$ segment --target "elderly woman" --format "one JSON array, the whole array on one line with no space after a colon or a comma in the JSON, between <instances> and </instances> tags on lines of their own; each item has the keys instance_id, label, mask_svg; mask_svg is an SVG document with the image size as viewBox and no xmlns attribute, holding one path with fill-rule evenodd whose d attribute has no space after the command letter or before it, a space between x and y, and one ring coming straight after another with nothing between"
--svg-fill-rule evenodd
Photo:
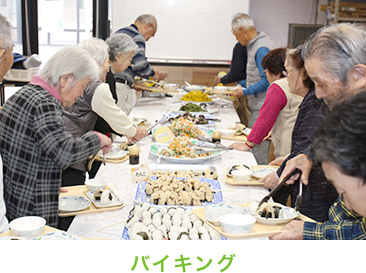
<instances>
[{"instance_id":1,"label":"elderly woman","mask_svg":"<svg viewBox=\"0 0 366 273\"><path fill-rule=\"evenodd\" d=\"M73 46L67 46L58 51L55 55L51 57L39 75L34 76L31 82L22 88L7 100L0 112L0 151L3 157L4 165L4 195L7 207L7 216L9 220L26 215L36 215L45 218L48 225L56 227L58 220L58 199L61 183L61 170L81 160L85 159L102 148L104 153L108 152L111 146L111 140L106 136L97 132L90 131L75 139L66 129L62 117L62 107L71 106L82 93L89 82L99 77L99 71L97 65L88 52L81 48Z\"/></svg>"},{"instance_id":2,"label":"elderly woman","mask_svg":"<svg viewBox=\"0 0 366 273\"><path fill-rule=\"evenodd\" d=\"M301 56L302 47L298 47L297 49L291 50L287 53L287 57L285 62L285 66L287 73L287 77L291 90L298 90L297 93L304 93L306 94L299 108L299 112L297 117L292 135L291 153L282 164L278 171L270 174L263 179L264 186L268 188L274 188L278 182L278 178L281 174L288 160L294 157L302 151L308 148L320 124L324 118L324 113L327 108L323 101L316 98L313 81L309 77L305 69L303 60ZM314 168L310 175L310 179L311 183L303 188L303 201L300 207L300 212L313 219L319 221L323 221L327 220L329 208L337 197L337 193L334 187L325 178L321 168ZM288 196L291 192L291 205L294 206L297 195L299 191L299 180L292 186L283 188L280 193L273 197L275 201L285 204Z\"/></svg>"},{"instance_id":3,"label":"elderly woman","mask_svg":"<svg viewBox=\"0 0 366 273\"><path fill-rule=\"evenodd\" d=\"M241 151L248 151L256 145L260 145L263 140L269 133L272 129L272 137L276 158L287 156L291 150L291 137L298 111L298 107L306 93L301 90L290 88L287 78L285 76L285 69L284 65L286 56L286 48L278 48L269 52L262 60L262 65L268 81L271 85L268 89L266 97L257 119L245 143L235 143L230 146Z\"/></svg>"},{"instance_id":4,"label":"elderly woman","mask_svg":"<svg viewBox=\"0 0 366 273\"><path fill-rule=\"evenodd\" d=\"M106 41L109 48L109 62L111 69L107 74L107 83L109 84L110 88L113 98L119 107L124 111L123 101L118 101L116 90L116 80L114 74L117 73L121 73L127 69L130 65L136 49L138 48L136 44L131 37L125 34L112 34ZM95 130L105 133L112 132L117 134L104 119L98 116L95 127Z\"/></svg>"},{"instance_id":5,"label":"elderly woman","mask_svg":"<svg viewBox=\"0 0 366 273\"><path fill-rule=\"evenodd\" d=\"M81 42L78 46L87 50L97 63L101 72L101 79L89 83L85 90L83 95L70 107L64 109L64 120L66 125L66 129L75 137L80 136L94 128L98 116L104 119L114 131L121 135L125 135L132 138L139 140L147 135L146 129L140 127L136 128L127 116L116 104L112 96L109 85L101 81L105 81L106 75L109 70L109 62L108 47L107 43L100 39L95 38L91 38ZM85 180L86 164L86 160L71 166L63 171L62 186L83 185ZM127 40L128 42L123 43L125 46L129 42L133 47L134 41L128 35L119 34L116 40L121 41ZM118 67L125 68L129 65L130 58ZM117 56L119 62L122 62L121 53Z\"/></svg>"},{"instance_id":6,"label":"elderly woman","mask_svg":"<svg viewBox=\"0 0 366 273\"><path fill-rule=\"evenodd\" d=\"M13 42L11 36L11 28L10 24L4 16L0 14L0 83L7 72L11 67L13 63L13 54L12 56L13 48ZM0 155L0 233L8 230L8 222L6 216L6 210L5 203L3 197L3 176L2 159Z\"/></svg>"}]
</instances>

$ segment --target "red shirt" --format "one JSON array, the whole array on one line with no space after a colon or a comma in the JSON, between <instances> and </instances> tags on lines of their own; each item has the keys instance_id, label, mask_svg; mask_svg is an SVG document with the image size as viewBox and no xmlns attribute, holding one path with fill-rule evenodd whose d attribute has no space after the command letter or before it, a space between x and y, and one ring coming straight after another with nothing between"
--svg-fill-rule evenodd
<instances>
[{"instance_id":1,"label":"red shirt","mask_svg":"<svg viewBox=\"0 0 366 273\"><path fill-rule=\"evenodd\" d=\"M274 125L279 114L282 109L286 106L287 102L287 98L283 90L276 84L272 84L268 89L266 97L263 106L261 107L259 115L247 139L253 143L260 144L263 140L268 134Z\"/></svg>"}]
</instances>

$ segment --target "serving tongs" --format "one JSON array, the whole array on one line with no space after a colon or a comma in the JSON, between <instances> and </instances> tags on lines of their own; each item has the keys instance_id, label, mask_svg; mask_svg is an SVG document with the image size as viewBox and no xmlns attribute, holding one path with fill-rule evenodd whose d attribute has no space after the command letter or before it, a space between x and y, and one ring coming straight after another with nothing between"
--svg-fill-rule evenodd
<instances>
[{"instance_id":1,"label":"serving tongs","mask_svg":"<svg viewBox=\"0 0 366 273\"><path fill-rule=\"evenodd\" d=\"M164 122L167 122L169 118L167 117L169 116L163 115L162 118L153 125L147 129L147 133L149 134L156 126Z\"/></svg>"},{"instance_id":2,"label":"serving tongs","mask_svg":"<svg viewBox=\"0 0 366 273\"><path fill-rule=\"evenodd\" d=\"M193 146L196 154L202 154L206 153L215 152L222 150L231 150L234 148L224 146L220 143L212 143L207 141L197 140L197 143L189 143L189 146Z\"/></svg>"},{"instance_id":3,"label":"serving tongs","mask_svg":"<svg viewBox=\"0 0 366 273\"><path fill-rule=\"evenodd\" d=\"M259 208L263 203L268 202L269 199L274 195L285 185L287 185L286 182L294 175L298 173L301 175L301 170L297 169L290 174L281 181L279 183L274 189L259 202L258 207ZM295 209L298 210L302 201L302 184L300 181L300 189L299 194L296 199L295 205Z\"/></svg>"}]
</instances>

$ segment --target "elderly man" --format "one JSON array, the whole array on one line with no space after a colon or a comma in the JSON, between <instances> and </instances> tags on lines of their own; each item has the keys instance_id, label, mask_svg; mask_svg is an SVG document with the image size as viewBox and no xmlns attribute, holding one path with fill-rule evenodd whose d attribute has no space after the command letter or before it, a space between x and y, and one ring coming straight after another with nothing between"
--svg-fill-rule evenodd
<instances>
[{"instance_id":1,"label":"elderly man","mask_svg":"<svg viewBox=\"0 0 366 273\"><path fill-rule=\"evenodd\" d=\"M13 63L13 43L11 35L11 29L10 24L4 16L0 13L0 80L1 82L7 72L11 67ZM0 155L0 233L8 230L8 223L7 219L5 215L6 211L5 205L3 197L3 178L2 159Z\"/></svg>"},{"instance_id":2,"label":"elderly man","mask_svg":"<svg viewBox=\"0 0 366 273\"><path fill-rule=\"evenodd\" d=\"M139 49L136 50L130 66L122 73L115 74L117 83L116 88L118 100L117 105L128 115L134 106L139 95L135 90L131 88L134 80L135 76L139 76L143 78L147 78L151 77L154 81L163 80L167 75L167 73L155 71L147 60L145 53L146 43L149 39L155 35L157 31L157 20L153 15L147 14L139 16L132 25L120 29L115 33L123 33L128 35L133 38Z\"/></svg>"},{"instance_id":3,"label":"elderly man","mask_svg":"<svg viewBox=\"0 0 366 273\"><path fill-rule=\"evenodd\" d=\"M347 23L342 23L323 28L308 38L304 46L303 55L307 72L315 84L316 91L316 95L319 99L323 99L330 109L339 103L361 92L366 92L366 30L364 27ZM302 171L301 180L304 184L308 184L309 174L312 168L313 164L306 154L305 152L288 161L280 179L289 175L297 168ZM287 231L273 237L275 239L293 239L292 231L304 225L303 222L298 221L289 224ZM299 177L296 174L288 183L292 183ZM314 231L307 231L307 234Z\"/></svg>"},{"instance_id":4,"label":"elderly man","mask_svg":"<svg viewBox=\"0 0 366 273\"><path fill-rule=\"evenodd\" d=\"M273 41L263 32L258 32L255 27L253 19L246 14L242 13L236 14L232 20L232 31L238 41L242 45L247 47L248 54L247 65L247 79L240 82L236 90L231 94L240 99L242 96L247 96L249 108L250 108L251 115L249 119L249 127L253 127L254 123L258 117L260 109L263 105L269 83L263 72L262 61L263 57L273 48ZM248 148L253 148L253 153L259 165L260 164L268 164L270 143L267 141L263 141L261 145Z\"/></svg>"}]
</instances>

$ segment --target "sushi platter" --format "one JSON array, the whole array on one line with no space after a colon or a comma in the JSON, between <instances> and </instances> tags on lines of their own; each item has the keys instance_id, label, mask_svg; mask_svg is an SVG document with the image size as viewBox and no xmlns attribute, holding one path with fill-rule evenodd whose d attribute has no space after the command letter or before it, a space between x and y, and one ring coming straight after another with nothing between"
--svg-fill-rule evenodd
<instances>
[{"instance_id":1,"label":"sushi platter","mask_svg":"<svg viewBox=\"0 0 366 273\"><path fill-rule=\"evenodd\" d=\"M221 191L221 186L219 181L210 179L209 178L201 177L202 178L197 178L195 179L199 179L201 183L208 183L210 187L213 192L213 197L211 203L206 200L202 203L202 206L213 205L222 204L223 202L223 196ZM151 195L146 194L146 188L147 182L143 182L145 183L139 183L137 186L136 193L134 199L135 203L140 203L145 202L153 206L159 204L154 204L151 199ZM195 206L187 205L182 205L184 204L180 205L185 208L193 207ZM151 179L155 180L158 178L154 175ZM188 179L186 178L177 178L178 180L183 179ZM173 205L171 206L175 206L177 205Z\"/></svg>"},{"instance_id":2,"label":"sushi platter","mask_svg":"<svg viewBox=\"0 0 366 273\"><path fill-rule=\"evenodd\" d=\"M218 232L207 225L195 215L193 214L191 209L186 209L182 207L173 207L169 208L165 207L157 208L143 202L142 204L136 205L130 212L121 236L121 239L126 240L226 240L226 238L220 235Z\"/></svg>"},{"instance_id":3,"label":"sushi platter","mask_svg":"<svg viewBox=\"0 0 366 273\"><path fill-rule=\"evenodd\" d=\"M87 188L86 185L81 185L79 186L63 187L69 191L60 193L60 198L64 198L68 196L77 196L91 200L91 204L87 207L81 210L73 211L59 211L59 217L65 217L78 215L92 213L105 211L116 210L124 207L125 205L115 193L107 186L106 189L111 191L112 194L116 196L116 201L113 201L110 205L102 207L98 207L94 204L93 199L94 199L90 194Z\"/></svg>"}]
</instances>

